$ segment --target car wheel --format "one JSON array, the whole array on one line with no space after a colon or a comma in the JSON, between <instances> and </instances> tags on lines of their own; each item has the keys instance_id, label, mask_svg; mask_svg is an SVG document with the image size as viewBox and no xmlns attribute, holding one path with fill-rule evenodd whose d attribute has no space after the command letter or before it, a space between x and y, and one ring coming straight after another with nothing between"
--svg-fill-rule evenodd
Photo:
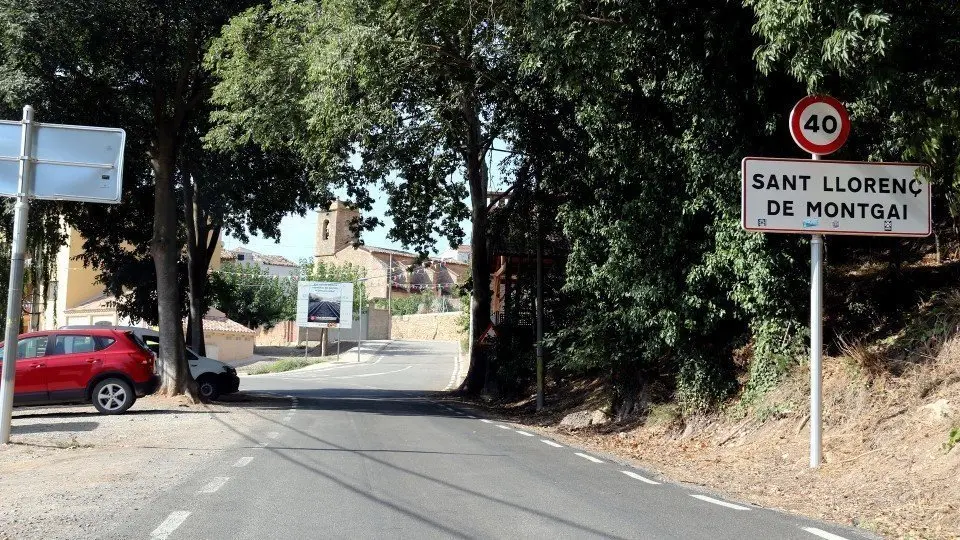
<instances>
[{"instance_id":1,"label":"car wheel","mask_svg":"<svg viewBox=\"0 0 960 540\"><path fill-rule=\"evenodd\" d=\"M95 408L102 414L121 414L130 408L136 400L136 395L131 386L123 380L118 378L108 378L98 383L94 388L92 394L92 402Z\"/></svg>"},{"instance_id":2,"label":"car wheel","mask_svg":"<svg viewBox=\"0 0 960 540\"><path fill-rule=\"evenodd\" d=\"M198 386L198 391L201 397L202 398L209 401L216 400L220 395L220 391L219 386L215 378L208 376L202 376L197 380Z\"/></svg>"}]
</instances>

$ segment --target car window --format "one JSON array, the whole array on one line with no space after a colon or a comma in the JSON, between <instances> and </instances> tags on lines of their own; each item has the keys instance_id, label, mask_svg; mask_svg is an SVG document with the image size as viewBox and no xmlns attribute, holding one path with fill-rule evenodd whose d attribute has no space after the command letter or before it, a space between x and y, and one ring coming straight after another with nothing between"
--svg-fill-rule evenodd
<instances>
[{"instance_id":1,"label":"car window","mask_svg":"<svg viewBox=\"0 0 960 540\"><path fill-rule=\"evenodd\" d=\"M18 341L18 359L30 359L44 356L46 353L46 348L48 340L48 336L38 336L36 337L28 338Z\"/></svg>"},{"instance_id":2,"label":"car window","mask_svg":"<svg viewBox=\"0 0 960 540\"><path fill-rule=\"evenodd\" d=\"M95 351L95 341L92 336L76 335L57 335L54 342L52 354L56 355L88 353Z\"/></svg>"},{"instance_id":3,"label":"car window","mask_svg":"<svg viewBox=\"0 0 960 540\"><path fill-rule=\"evenodd\" d=\"M102 336L95 336L95 351L100 351L105 349L114 343L116 340L113 338Z\"/></svg>"},{"instance_id":4,"label":"car window","mask_svg":"<svg viewBox=\"0 0 960 540\"><path fill-rule=\"evenodd\" d=\"M152 336L141 336L140 338L143 342L150 350L156 354L159 354L159 338Z\"/></svg>"},{"instance_id":5,"label":"car window","mask_svg":"<svg viewBox=\"0 0 960 540\"><path fill-rule=\"evenodd\" d=\"M133 332L126 332L125 335L132 341L137 345L144 350L148 352L158 353L159 346L154 347L145 342L145 337L140 336Z\"/></svg>"}]
</instances>

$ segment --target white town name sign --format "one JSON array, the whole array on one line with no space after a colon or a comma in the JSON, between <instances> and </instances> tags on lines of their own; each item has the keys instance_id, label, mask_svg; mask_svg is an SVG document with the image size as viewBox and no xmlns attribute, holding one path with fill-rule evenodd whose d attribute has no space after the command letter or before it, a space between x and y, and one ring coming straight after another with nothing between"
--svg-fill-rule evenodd
<instances>
[{"instance_id":1,"label":"white town name sign","mask_svg":"<svg viewBox=\"0 0 960 540\"><path fill-rule=\"evenodd\" d=\"M896 236L928 236L931 232L931 194L928 182L920 174L923 165L899 163L864 162L748 157L742 161L743 186L742 227L747 230L762 232Z\"/></svg>"}]
</instances>

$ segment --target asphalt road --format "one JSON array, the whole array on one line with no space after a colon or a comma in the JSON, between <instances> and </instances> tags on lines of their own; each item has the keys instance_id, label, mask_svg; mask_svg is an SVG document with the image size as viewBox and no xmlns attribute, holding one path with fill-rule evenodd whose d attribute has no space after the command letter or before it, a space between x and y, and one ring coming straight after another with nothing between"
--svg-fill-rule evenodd
<instances>
[{"instance_id":1,"label":"asphalt road","mask_svg":"<svg viewBox=\"0 0 960 540\"><path fill-rule=\"evenodd\" d=\"M861 532L756 507L667 481L604 456L569 447L465 409L454 409L425 397L424 392L444 389L450 382L456 358L454 344L394 342L362 362L268 376L244 377L240 389L289 396L289 407L262 410L264 431L244 446L228 451L193 480L160 493L148 511L140 511L117 528L112 537L191 539L335 538L581 538L771 539L870 538Z\"/></svg>"}]
</instances>

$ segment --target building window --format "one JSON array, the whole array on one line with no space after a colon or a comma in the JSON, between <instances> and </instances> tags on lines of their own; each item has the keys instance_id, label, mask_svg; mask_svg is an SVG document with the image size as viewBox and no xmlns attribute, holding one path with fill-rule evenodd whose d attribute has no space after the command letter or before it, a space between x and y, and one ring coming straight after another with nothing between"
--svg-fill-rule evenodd
<instances>
[{"instance_id":1,"label":"building window","mask_svg":"<svg viewBox=\"0 0 960 540\"><path fill-rule=\"evenodd\" d=\"M322 233L322 239L324 240L328 240L329 238L329 220L324 220L323 224Z\"/></svg>"}]
</instances>

